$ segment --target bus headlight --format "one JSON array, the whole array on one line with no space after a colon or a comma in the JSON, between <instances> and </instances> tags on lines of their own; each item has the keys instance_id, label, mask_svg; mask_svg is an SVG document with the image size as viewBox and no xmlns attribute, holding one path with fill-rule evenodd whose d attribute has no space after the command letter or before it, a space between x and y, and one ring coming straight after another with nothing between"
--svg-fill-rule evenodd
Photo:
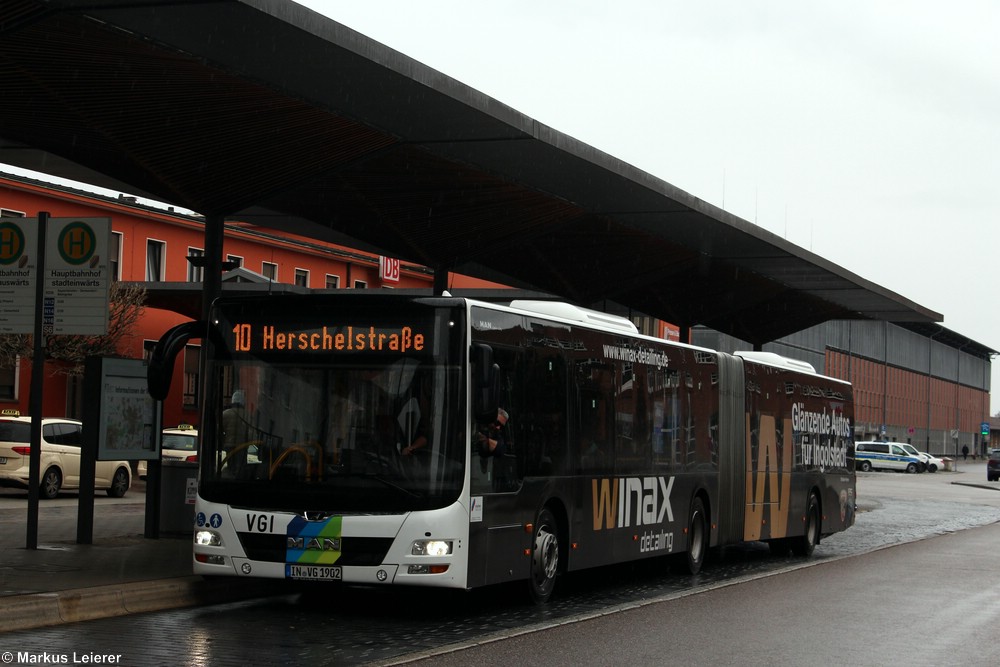
<instances>
[{"instance_id":1,"label":"bus headlight","mask_svg":"<svg viewBox=\"0 0 1000 667\"><path fill-rule=\"evenodd\" d=\"M195 532L194 539L195 545L202 546L222 546L222 539L218 532L207 530L200 530Z\"/></svg>"},{"instance_id":2,"label":"bus headlight","mask_svg":"<svg viewBox=\"0 0 1000 667\"><path fill-rule=\"evenodd\" d=\"M417 540L412 543L411 555L430 556L446 556L452 554L453 546L453 542L449 540Z\"/></svg>"}]
</instances>

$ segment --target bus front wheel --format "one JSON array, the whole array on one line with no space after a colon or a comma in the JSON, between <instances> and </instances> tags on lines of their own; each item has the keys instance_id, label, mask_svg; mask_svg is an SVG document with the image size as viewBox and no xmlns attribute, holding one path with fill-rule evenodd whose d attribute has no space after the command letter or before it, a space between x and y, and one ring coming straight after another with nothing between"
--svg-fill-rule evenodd
<instances>
[{"instance_id":1,"label":"bus front wheel","mask_svg":"<svg viewBox=\"0 0 1000 667\"><path fill-rule=\"evenodd\" d=\"M535 604L545 604L549 599L553 592L558 571L559 557L558 525L552 512L547 509L543 509L539 512L534 528L531 549L531 557L529 587L531 598Z\"/></svg>"}]
</instances>

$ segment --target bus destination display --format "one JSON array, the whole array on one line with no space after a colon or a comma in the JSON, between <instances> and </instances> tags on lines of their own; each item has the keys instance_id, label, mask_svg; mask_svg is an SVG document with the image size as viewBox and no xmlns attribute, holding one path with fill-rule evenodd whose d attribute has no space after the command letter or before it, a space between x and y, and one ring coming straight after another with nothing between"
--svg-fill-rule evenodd
<instances>
[{"instance_id":1,"label":"bus destination display","mask_svg":"<svg viewBox=\"0 0 1000 667\"><path fill-rule=\"evenodd\" d=\"M347 325L300 328L252 323L236 323L232 329L234 350L240 352L321 352L330 353L343 352L405 353L425 351L430 337L422 329L409 326L363 325Z\"/></svg>"}]
</instances>

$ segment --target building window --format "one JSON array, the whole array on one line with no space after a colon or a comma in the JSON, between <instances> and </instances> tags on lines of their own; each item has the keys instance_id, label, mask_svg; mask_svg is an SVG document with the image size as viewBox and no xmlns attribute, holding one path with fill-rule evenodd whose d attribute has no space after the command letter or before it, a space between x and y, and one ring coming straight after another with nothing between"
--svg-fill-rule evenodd
<instances>
[{"instance_id":1,"label":"building window","mask_svg":"<svg viewBox=\"0 0 1000 667\"><path fill-rule=\"evenodd\" d=\"M309 277L309 272L308 270L296 268L294 276L294 284L298 286L308 287Z\"/></svg>"},{"instance_id":2,"label":"building window","mask_svg":"<svg viewBox=\"0 0 1000 667\"><path fill-rule=\"evenodd\" d=\"M195 261L202 265L197 265L189 260L187 271L187 282L204 282L204 267L203 262L205 254L203 249L188 247L188 258L201 258Z\"/></svg>"},{"instance_id":3,"label":"building window","mask_svg":"<svg viewBox=\"0 0 1000 667\"><path fill-rule=\"evenodd\" d=\"M234 268L239 268L243 266L243 257L239 256L231 255L227 255L227 261L231 263Z\"/></svg>"},{"instance_id":4,"label":"building window","mask_svg":"<svg viewBox=\"0 0 1000 667\"><path fill-rule=\"evenodd\" d=\"M18 371L20 364L20 358L18 357L14 368L0 368L0 400L17 400L18 396L17 388L18 384Z\"/></svg>"},{"instance_id":5,"label":"building window","mask_svg":"<svg viewBox=\"0 0 1000 667\"><path fill-rule=\"evenodd\" d=\"M326 278L325 285L326 289L338 289L340 282L340 276L331 274L326 274Z\"/></svg>"},{"instance_id":6,"label":"building window","mask_svg":"<svg viewBox=\"0 0 1000 667\"><path fill-rule=\"evenodd\" d=\"M22 218L26 217L25 212L11 210L9 209L0 208L0 217L7 218Z\"/></svg>"},{"instance_id":7,"label":"building window","mask_svg":"<svg viewBox=\"0 0 1000 667\"><path fill-rule=\"evenodd\" d=\"M262 275L271 282L278 282L278 266L276 263L266 262L262 262Z\"/></svg>"},{"instance_id":8,"label":"building window","mask_svg":"<svg viewBox=\"0 0 1000 667\"><path fill-rule=\"evenodd\" d=\"M165 243L157 240L147 239L146 262L146 271L145 280L148 282L158 282L164 280L164 271Z\"/></svg>"},{"instance_id":9,"label":"building window","mask_svg":"<svg viewBox=\"0 0 1000 667\"><path fill-rule=\"evenodd\" d=\"M121 251L123 234L120 232L112 232L111 236L109 240L110 245L109 252L109 261L110 276L113 281L121 280Z\"/></svg>"},{"instance_id":10,"label":"building window","mask_svg":"<svg viewBox=\"0 0 1000 667\"><path fill-rule=\"evenodd\" d=\"M356 280L354 282L354 288L357 289L364 289L368 287L368 285L366 281Z\"/></svg>"},{"instance_id":11,"label":"building window","mask_svg":"<svg viewBox=\"0 0 1000 667\"><path fill-rule=\"evenodd\" d=\"M200 378L199 370L200 352L200 346L194 345L185 345L184 362L183 395L183 407L189 409L197 408L199 396Z\"/></svg>"}]
</instances>

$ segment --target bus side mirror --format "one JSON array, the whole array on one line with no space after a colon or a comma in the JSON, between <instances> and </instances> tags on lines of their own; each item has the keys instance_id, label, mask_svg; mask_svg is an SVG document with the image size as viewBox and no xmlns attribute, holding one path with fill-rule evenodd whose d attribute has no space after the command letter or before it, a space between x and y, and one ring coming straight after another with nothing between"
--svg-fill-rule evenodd
<instances>
[{"instance_id":1,"label":"bus side mirror","mask_svg":"<svg viewBox=\"0 0 1000 667\"><path fill-rule=\"evenodd\" d=\"M499 391L499 366L493 360L493 351L490 346L482 344L473 344L471 351L471 372L474 418L480 422L491 422L496 419Z\"/></svg>"},{"instance_id":2,"label":"bus side mirror","mask_svg":"<svg viewBox=\"0 0 1000 667\"><path fill-rule=\"evenodd\" d=\"M202 338L206 327L205 323L200 321L191 321L176 326L168 330L155 345L149 358L147 372L147 385L149 394L156 400L164 401L169 392L176 357L190 339Z\"/></svg>"}]
</instances>

